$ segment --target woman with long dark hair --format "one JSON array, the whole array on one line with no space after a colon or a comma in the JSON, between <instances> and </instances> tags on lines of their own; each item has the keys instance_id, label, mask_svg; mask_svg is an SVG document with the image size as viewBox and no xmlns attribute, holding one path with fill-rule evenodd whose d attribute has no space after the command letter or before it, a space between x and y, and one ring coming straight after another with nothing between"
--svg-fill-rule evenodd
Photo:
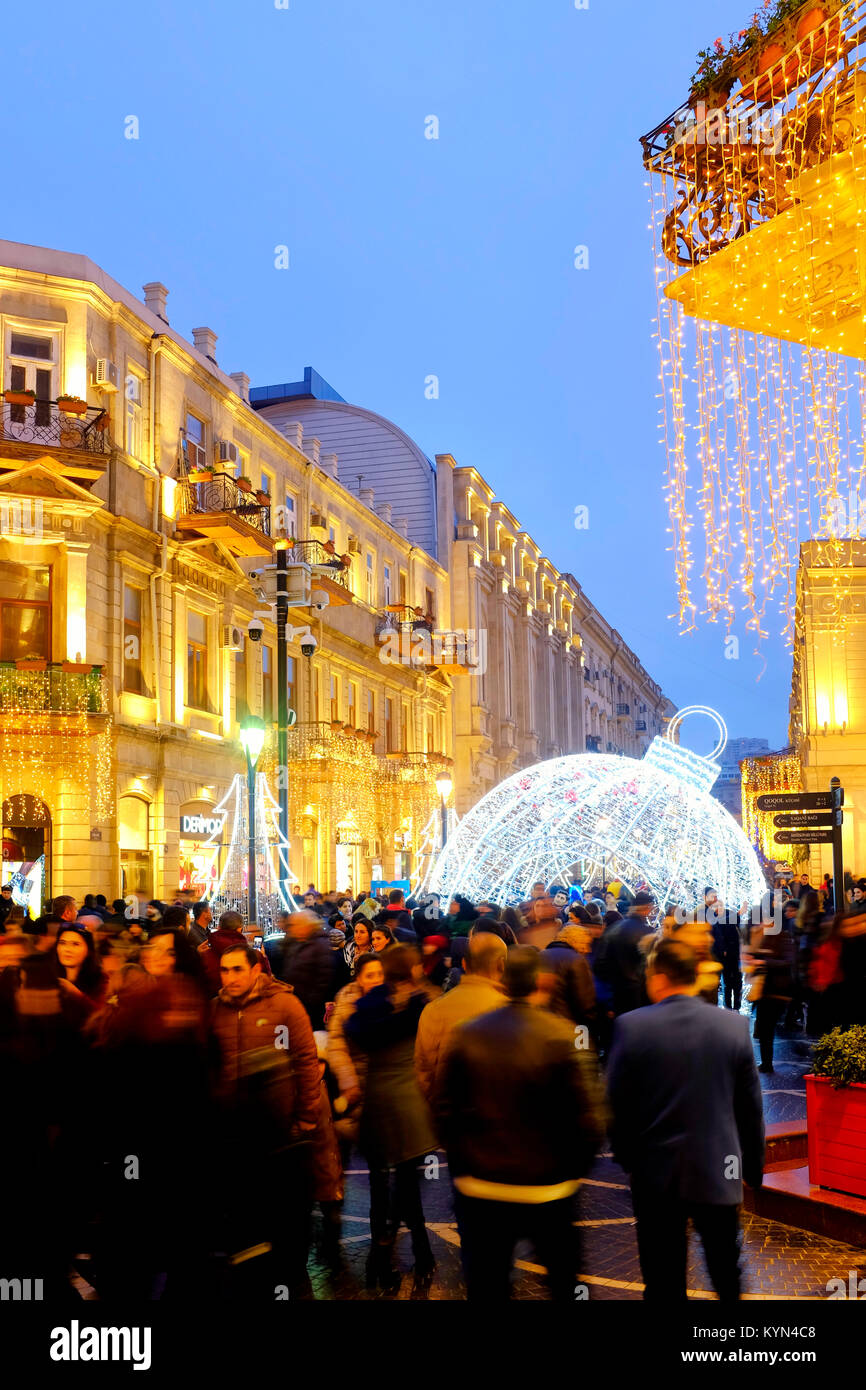
<instances>
[{"instance_id":1,"label":"woman with long dark hair","mask_svg":"<svg viewBox=\"0 0 866 1390\"><path fill-rule=\"evenodd\" d=\"M101 1005L106 994L107 978L99 962L93 937L87 929L73 923L64 923L56 938L54 953L59 977L65 979L95 1006Z\"/></svg>"}]
</instances>

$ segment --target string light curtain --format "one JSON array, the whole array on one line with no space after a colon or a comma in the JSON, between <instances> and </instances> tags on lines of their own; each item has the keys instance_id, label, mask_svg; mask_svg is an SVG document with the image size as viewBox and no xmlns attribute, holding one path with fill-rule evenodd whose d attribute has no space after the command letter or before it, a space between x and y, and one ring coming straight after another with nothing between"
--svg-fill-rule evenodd
<instances>
[{"instance_id":1,"label":"string light curtain","mask_svg":"<svg viewBox=\"0 0 866 1390\"><path fill-rule=\"evenodd\" d=\"M769 0L765 8L777 26L764 35L752 28L717 45L699 72L690 101L642 140L650 192L658 310L660 438L666 457L666 492L681 630L691 630L701 618L731 628L743 621L756 649L771 634L792 642L798 540L821 536L837 543L858 532L864 476L863 428L866 412L863 342L864 303L863 226L866 215L866 1L792 4ZM841 571L835 579L841 606L848 580Z\"/></svg>"},{"instance_id":2,"label":"string light curtain","mask_svg":"<svg viewBox=\"0 0 866 1390\"><path fill-rule=\"evenodd\" d=\"M8 666L0 666L0 765L7 797L27 792L49 808L58 804L61 791L71 786L84 794L90 803L92 824L104 822L113 812L112 723L109 711L107 682L98 669L87 672L68 670L59 665L46 665L39 669L26 670Z\"/></svg>"},{"instance_id":3,"label":"string light curtain","mask_svg":"<svg viewBox=\"0 0 866 1390\"><path fill-rule=\"evenodd\" d=\"M768 860L789 859L793 864L809 857L809 846L780 847L773 838L778 831L773 820L777 813L759 810L757 803L758 798L769 793L794 793L802 790L800 759L792 750L741 760L742 820L744 833L750 841Z\"/></svg>"}]
</instances>

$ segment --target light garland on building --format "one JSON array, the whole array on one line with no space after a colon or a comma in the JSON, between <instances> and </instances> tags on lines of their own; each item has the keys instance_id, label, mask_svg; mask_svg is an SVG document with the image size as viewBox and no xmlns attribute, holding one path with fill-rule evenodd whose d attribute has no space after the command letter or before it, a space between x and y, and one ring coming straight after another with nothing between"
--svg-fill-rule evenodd
<instances>
[{"instance_id":1,"label":"light garland on building","mask_svg":"<svg viewBox=\"0 0 866 1390\"><path fill-rule=\"evenodd\" d=\"M742 816L743 830L750 841L768 861L786 858L793 865L809 858L809 845L796 845L784 848L777 845L774 838L776 831L774 812L761 811L757 804L758 798L769 793L794 793L802 790L802 772L799 758L795 752L787 751L745 759L741 762Z\"/></svg>"},{"instance_id":2,"label":"light garland on building","mask_svg":"<svg viewBox=\"0 0 866 1390\"><path fill-rule=\"evenodd\" d=\"M660 905L670 903L689 909L702 902L705 887L713 887L723 902L732 907L758 903L767 889L756 855L737 823L709 793L720 771L719 764L657 736L642 760L588 753L557 758L514 774L485 796L462 820L430 873L427 888L449 899L459 892L475 902L487 899L511 905L529 897L533 883L568 880L575 865L586 883L620 880L633 889L645 884ZM714 755L723 749L727 736L719 716L701 706L678 715L673 727L688 712L712 713L722 733Z\"/></svg>"},{"instance_id":3,"label":"light garland on building","mask_svg":"<svg viewBox=\"0 0 866 1390\"><path fill-rule=\"evenodd\" d=\"M107 681L98 670L66 670L61 665L43 666L29 670L8 666L0 667L0 766L6 798L14 803L16 797L26 794L35 799L30 813L47 820L53 808L70 788L81 795L92 824L105 821L113 811L112 722L109 710Z\"/></svg>"},{"instance_id":4,"label":"light garland on building","mask_svg":"<svg viewBox=\"0 0 866 1390\"><path fill-rule=\"evenodd\" d=\"M769 74L740 69L741 87L730 100L718 94L693 114L686 106L644 142L656 263L660 436L667 460L666 487L680 626L691 631L699 616L730 629L741 618L757 649L774 627L791 646L799 539L858 535L864 470L863 429L866 422L866 374L860 361L863 313L862 219L866 201L863 92L866 81L866 3L858 0L848 6L824 5L827 20L809 31L806 4L785 32L793 47ZM841 545L834 580L840 601L850 582L841 567Z\"/></svg>"}]
</instances>

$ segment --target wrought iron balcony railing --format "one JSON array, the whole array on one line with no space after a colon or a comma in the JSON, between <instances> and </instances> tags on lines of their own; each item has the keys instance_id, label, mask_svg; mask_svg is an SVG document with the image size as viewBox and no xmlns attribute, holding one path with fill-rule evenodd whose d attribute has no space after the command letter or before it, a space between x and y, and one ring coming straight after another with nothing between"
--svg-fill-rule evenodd
<instances>
[{"instance_id":1,"label":"wrought iron balcony railing","mask_svg":"<svg viewBox=\"0 0 866 1390\"><path fill-rule=\"evenodd\" d=\"M618 703L616 706L616 711L617 717L626 717L630 715L630 705L627 703Z\"/></svg>"},{"instance_id":2,"label":"wrought iron balcony railing","mask_svg":"<svg viewBox=\"0 0 866 1390\"><path fill-rule=\"evenodd\" d=\"M254 493L243 490L235 478L228 474L208 470L198 479L196 474L181 478L178 483L177 516L199 516L230 513L242 519L249 525L269 537L271 533L271 510L269 505L263 505L258 502Z\"/></svg>"},{"instance_id":3,"label":"wrought iron balcony railing","mask_svg":"<svg viewBox=\"0 0 866 1390\"><path fill-rule=\"evenodd\" d=\"M3 399L0 403L0 440L25 444L35 444L84 451L95 454L109 454L111 447L108 412L100 407L89 407L80 415L60 409L55 400L35 399L31 404L13 403Z\"/></svg>"},{"instance_id":4,"label":"wrought iron balcony railing","mask_svg":"<svg viewBox=\"0 0 866 1390\"><path fill-rule=\"evenodd\" d=\"M325 577L351 591L349 580L347 559L337 554L332 542L323 542L316 539L305 539L289 538L289 560L308 564Z\"/></svg>"},{"instance_id":5,"label":"wrought iron balcony railing","mask_svg":"<svg viewBox=\"0 0 866 1390\"><path fill-rule=\"evenodd\" d=\"M391 631L424 631L432 634L434 625L432 618L423 614L421 610L405 605L396 604L388 606L378 613L375 622L375 634L377 638L381 633Z\"/></svg>"},{"instance_id":6,"label":"wrought iron balcony railing","mask_svg":"<svg viewBox=\"0 0 866 1390\"><path fill-rule=\"evenodd\" d=\"M104 714L108 712L108 696L107 685L100 666L89 667L63 663L33 661L25 663L0 663L0 710L5 714Z\"/></svg>"}]
</instances>

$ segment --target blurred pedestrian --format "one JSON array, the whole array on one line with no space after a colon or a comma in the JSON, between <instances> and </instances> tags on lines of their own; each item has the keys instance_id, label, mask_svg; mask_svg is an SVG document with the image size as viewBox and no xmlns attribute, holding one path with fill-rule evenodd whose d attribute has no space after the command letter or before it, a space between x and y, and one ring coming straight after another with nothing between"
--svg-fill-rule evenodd
<instances>
[{"instance_id":1,"label":"blurred pedestrian","mask_svg":"<svg viewBox=\"0 0 866 1390\"><path fill-rule=\"evenodd\" d=\"M702 1240L710 1280L721 1301L736 1301L740 1295L738 1210L742 1199L742 1179L757 1188L763 1181L764 1134L762 1097L746 1020L730 1010L709 1009L694 995L698 963L694 952L680 940L662 938L649 955L646 982L652 1006L630 1011L616 1021L607 1077L613 1120L611 1129L612 1153L630 1177L645 1300L669 1303L686 1302L687 1227L690 1218Z\"/></svg>"}]
</instances>

